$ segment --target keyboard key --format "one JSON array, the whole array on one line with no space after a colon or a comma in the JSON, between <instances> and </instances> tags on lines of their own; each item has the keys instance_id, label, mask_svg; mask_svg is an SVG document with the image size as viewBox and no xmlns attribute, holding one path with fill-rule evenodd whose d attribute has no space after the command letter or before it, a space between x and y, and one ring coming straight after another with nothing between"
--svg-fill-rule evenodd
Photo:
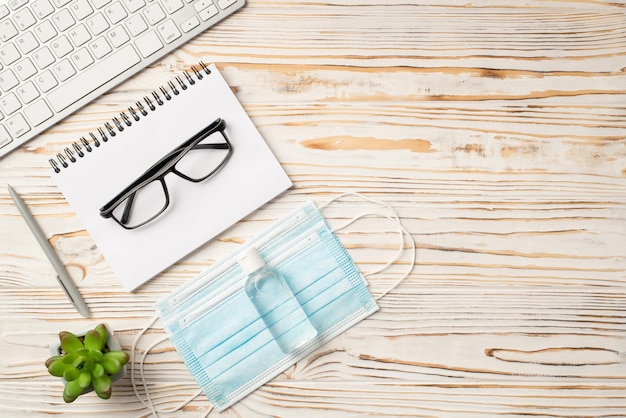
<instances>
[{"instance_id":1,"label":"keyboard key","mask_svg":"<svg viewBox=\"0 0 626 418\"><path fill-rule=\"evenodd\" d=\"M12 139L10 135L6 129L3 125L0 125L0 148L1 148L7 145L12 142Z\"/></svg>"},{"instance_id":2,"label":"keyboard key","mask_svg":"<svg viewBox=\"0 0 626 418\"><path fill-rule=\"evenodd\" d=\"M111 2L111 0L93 0L92 2L95 8L100 9Z\"/></svg>"},{"instance_id":3,"label":"keyboard key","mask_svg":"<svg viewBox=\"0 0 626 418\"><path fill-rule=\"evenodd\" d=\"M21 108L21 104L16 95L12 92L0 97L0 107L5 115L10 115L14 113Z\"/></svg>"},{"instance_id":4,"label":"keyboard key","mask_svg":"<svg viewBox=\"0 0 626 418\"><path fill-rule=\"evenodd\" d=\"M56 79L50 70L47 70L40 73L34 77L37 86L42 93L46 93L53 88L58 84Z\"/></svg>"},{"instance_id":5,"label":"keyboard key","mask_svg":"<svg viewBox=\"0 0 626 418\"><path fill-rule=\"evenodd\" d=\"M142 33L148 29L148 26L143 18L140 13L132 17L126 21L126 26L128 30L132 36L136 36Z\"/></svg>"},{"instance_id":6,"label":"keyboard key","mask_svg":"<svg viewBox=\"0 0 626 418\"><path fill-rule=\"evenodd\" d=\"M143 11L143 13L147 20L150 25L154 25L162 20L166 17L165 13L161 7L159 3L154 3Z\"/></svg>"},{"instance_id":7,"label":"keyboard key","mask_svg":"<svg viewBox=\"0 0 626 418\"><path fill-rule=\"evenodd\" d=\"M40 20L51 14L55 10L51 3L47 0L36 0L30 5L35 14Z\"/></svg>"},{"instance_id":8,"label":"keyboard key","mask_svg":"<svg viewBox=\"0 0 626 418\"><path fill-rule=\"evenodd\" d=\"M37 37L41 43L45 43L54 37L57 33L53 25L49 20L46 20L34 28L34 32Z\"/></svg>"},{"instance_id":9,"label":"keyboard key","mask_svg":"<svg viewBox=\"0 0 626 418\"><path fill-rule=\"evenodd\" d=\"M118 26L109 32L107 34L108 39L115 48L119 47L130 40L130 38L128 34L122 26Z\"/></svg>"},{"instance_id":10,"label":"keyboard key","mask_svg":"<svg viewBox=\"0 0 626 418\"><path fill-rule=\"evenodd\" d=\"M192 16L192 17L188 19L181 24L181 28L184 32L188 32L199 25L200 21L194 16Z\"/></svg>"},{"instance_id":11,"label":"keyboard key","mask_svg":"<svg viewBox=\"0 0 626 418\"><path fill-rule=\"evenodd\" d=\"M49 119L53 116L53 112L45 102L44 100L39 100L24 109L24 113L26 117L32 126L37 126Z\"/></svg>"},{"instance_id":12,"label":"keyboard key","mask_svg":"<svg viewBox=\"0 0 626 418\"><path fill-rule=\"evenodd\" d=\"M86 20L87 26L93 35L96 36L102 33L109 28L109 24L101 13L99 13Z\"/></svg>"},{"instance_id":13,"label":"keyboard key","mask_svg":"<svg viewBox=\"0 0 626 418\"><path fill-rule=\"evenodd\" d=\"M114 25L118 23L122 20L127 17L127 13L119 1L112 4L105 9L104 12L110 22Z\"/></svg>"},{"instance_id":14,"label":"keyboard key","mask_svg":"<svg viewBox=\"0 0 626 418\"><path fill-rule=\"evenodd\" d=\"M39 46L39 44L36 39L32 32L29 31L16 38L15 42L19 47L23 54L27 54L32 51Z\"/></svg>"},{"instance_id":15,"label":"keyboard key","mask_svg":"<svg viewBox=\"0 0 626 418\"><path fill-rule=\"evenodd\" d=\"M205 9L214 4L213 3L211 0L199 0L194 3L194 7L197 12L201 12L200 11Z\"/></svg>"},{"instance_id":16,"label":"keyboard key","mask_svg":"<svg viewBox=\"0 0 626 418\"><path fill-rule=\"evenodd\" d=\"M165 11L169 14L171 14L182 8L184 5L182 1L183 0L163 0L163 5L165 9Z\"/></svg>"},{"instance_id":17,"label":"keyboard key","mask_svg":"<svg viewBox=\"0 0 626 418\"><path fill-rule=\"evenodd\" d=\"M6 125L10 133L13 137L18 138L26 133L31 129L24 117L20 114L17 114L11 118L7 120Z\"/></svg>"},{"instance_id":18,"label":"keyboard key","mask_svg":"<svg viewBox=\"0 0 626 418\"><path fill-rule=\"evenodd\" d=\"M87 0L77 0L69 6L71 10L77 20L82 20L93 13L93 10Z\"/></svg>"},{"instance_id":19,"label":"keyboard key","mask_svg":"<svg viewBox=\"0 0 626 418\"><path fill-rule=\"evenodd\" d=\"M33 60L34 60L36 65L41 69L45 68L52 64L56 60L52 53L48 48L44 46L33 54L32 55Z\"/></svg>"},{"instance_id":20,"label":"keyboard key","mask_svg":"<svg viewBox=\"0 0 626 418\"><path fill-rule=\"evenodd\" d=\"M105 37L100 37L90 43L89 48L97 60L105 56L112 51L112 49Z\"/></svg>"},{"instance_id":21,"label":"keyboard key","mask_svg":"<svg viewBox=\"0 0 626 418\"><path fill-rule=\"evenodd\" d=\"M54 4L55 4L57 8L60 8L71 1L72 0L52 0Z\"/></svg>"},{"instance_id":22,"label":"keyboard key","mask_svg":"<svg viewBox=\"0 0 626 418\"><path fill-rule=\"evenodd\" d=\"M63 60L58 62L59 63L54 64L52 68L56 76L60 81L64 81L68 79L76 73L74 68L67 58ZM76 87L79 88L81 87Z\"/></svg>"},{"instance_id":23,"label":"keyboard key","mask_svg":"<svg viewBox=\"0 0 626 418\"><path fill-rule=\"evenodd\" d=\"M73 63L78 70L82 70L86 68L90 65L95 61L86 48L82 48L71 54L71 58Z\"/></svg>"},{"instance_id":24,"label":"keyboard key","mask_svg":"<svg viewBox=\"0 0 626 418\"><path fill-rule=\"evenodd\" d=\"M18 30L9 18L0 22L0 41L7 42L18 34Z\"/></svg>"},{"instance_id":25,"label":"keyboard key","mask_svg":"<svg viewBox=\"0 0 626 418\"><path fill-rule=\"evenodd\" d=\"M22 103L27 104L39 97L39 92L31 80L17 87L16 91L20 99L21 99Z\"/></svg>"},{"instance_id":26,"label":"keyboard key","mask_svg":"<svg viewBox=\"0 0 626 418\"><path fill-rule=\"evenodd\" d=\"M124 0L124 2L126 6L130 13L133 13L145 6L145 0Z\"/></svg>"},{"instance_id":27,"label":"keyboard key","mask_svg":"<svg viewBox=\"0 0 626 418\"><path fill-rule=\"evenodd\" d=\"M162 43L155 31L150 31L136 40L135 44L144 58L146 58L154 53L163 47Z\"/></svg>"},{"instance_id":28,"label":"keyboard key","mask_svg":"<svg viewBox=\"0 0 626 418\"><path fill-rule=\"evenodd\" d=\"M65 35L61 35L60 37L50 43L52 50L57 57L58 58L62 58L73 50L73 48L70 42Z\"/></svg>"},{"instance_id":29,"label":"keyboard key","mask_svg":"<svg viewBox=\"0 0 626 418\"><path fill-rule=\"evenodd\" d=\"M116 76L140 62L140 58L131 45L126 46L101 60L87 72L82 73L67 82L51 92L48 96L49 101L53 110L59 112L66 108ZM92 86L87 89L86 86Z\"/></svg>"},{"instance_id":30,"label":"keyboard key","mask_svg":"<svg viewBox=\"0 0 626 418\"><path fill-rule=\"evenodd\" d=\"M19 84L19 81L11 69L8 69L1 73L0 74L0 87L4 92L8 91L14 87Z\"/></svg>"},{"instance_id":31,"label":"keyboard key","mask_svg":"<svg viewBox=\"0 0 626 418\"><path fill-rule=\"evenodd\" d=\"M24 30L30 27L35 24L37 20L30 10L29 8L24 8L15 13L13 17L15 23L20 30Z\"/></svg>"},{"instance_id":32,"label":"keyboard key","mask_svg":"<svg viewBox=\"0 0 626 418\"><path fill-rule=\"evenodd\" d=\"M63 32L75 24L75 20L67 9L63 9L58 13L53 15L52 20L59 32Z\"/></svg>"},{"instance_id":33,"label":"keyboard key","mask_svg":"<svg viewBox=\"0 0 626 418\"><path fill-rule=\"evenodd\" d=\"M28 1L29 0L9 0L8 3L9 7L13 10L16 10L21 7L25 5Z\"/></svg>"},{"instance_id":34,"label":"keyboard key","mask_svg":"<svg viewBox=\"0 0 626 418\"><path fill-rule=\"evenodd\" d=\"M218 14L218 10L216 6L212 3L210 6L200 11L199 14L200 18L204 21L205 21Z\"/></svg>"},{"instance_id":35,"label":"keyboard key","mask_svg":"<svg viewBox=\"0 0 626 418\"><path fill-rule=\"evenodd\" d=\"M158 25L157 29L159 33L166 43L170 43L179 38L181 34L176 25L172 19L169 19L163 23Z\"/></svg>"},{"instance_id":36,"label":"keyboard key","mask_svg":"<svg viewBox=\"0 0 626 418\"><path fill-rule=\"evenodd\" d=\"M19 59L21 55L13 43L10 43L0 47L0 58L5 66L8 66Z\"/></svg>"},{"instance_id":37,"label":"keyboard key","mask_svg":"<svg viewBox=\"0 0 626 418\"><path fill-rule=\"evenodd\" d=\"M10 13L8 8L5 4L1 4L3 5L0 5L0 19L6 17Z\"/></svg>"},{"instance_id":38,"label":"keyboard key","mask_svg":"<svg viewBox=\"0 0 626 418\"><path fill-rule=\"evenodd\" d=\"M16 64L15 64L14 68L19 78L24 81L36 74L37 70L30 58L26 58Z\"/></svg>"},{"instance_id":39,"label":"keyboard key","mask_svg":"<svg viewBox=\"0 0 626 418\"><path fill-rule=\"evenodd\" d=\"M86 28L83 24L79 24L73 28L68 31L69 37L75 47L81 46L90 40L91 36Z\"/></svg>"},{"instance_id":40,"label":"keyboard key","mask_svg":"<svg viewBox=\"0 0 626 418\"><path fill-rule=\"evenodd\" d=\"M224 10L225 9L231 6L236 3L237 0L218 0L218 4L220 8Z\"/></svg>"}]
</instances>

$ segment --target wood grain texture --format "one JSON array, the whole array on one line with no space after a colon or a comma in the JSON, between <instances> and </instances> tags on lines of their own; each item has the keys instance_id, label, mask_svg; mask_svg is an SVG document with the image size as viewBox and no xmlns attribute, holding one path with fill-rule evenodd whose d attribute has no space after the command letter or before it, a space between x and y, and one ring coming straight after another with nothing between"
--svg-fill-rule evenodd
<instances>
[{"instance_id":1,"label":"wood grain texture","mask_svg":"<svg viewBox=\"0 0 626 418\"><path fill-rule=\"evenodd\" d=\"M250 0L244 9L0 161L0 417L41 417L60 414L100 417L146 417L147 409L134 397L128 376L115 386L113 398L107 402L85 395L69 406L62 403L60 382L48 375L43 365L56 332L106 320L116 330L125 348L154 315L154 303L245 242L294 207L309 199L320 203L345 191L360 192L393 205L418 245L418 262L403 285L379 301L382 309L219 416L341 417L348 416L624 416L626 409L626 5L625 1L574 0L521 2L517 0L394 2L366 0L308 1ZM198 60L215 62L291 178L293 188L168 269L133 294L124 292L112 271L50 177L48 158ZM144 371L157 407L174 408L199 389L170 343L165 341L148 356ZM12 184L22 195L80 287L93 314L91 321L80 318L55 282L53 272L10 199L5 184ZM395 252L399 241L392 224L369 217L339 235L363 272L382 266ZM407 251L388 271L370 277L371 292L379 295L410 267ZM355 199L346 199L324 212L333 226L371 207ZM211 407L202 395L171 416L200 417ZM138 354L165 335L158 325L140 341Z\"/></svg>"}]
</instances>

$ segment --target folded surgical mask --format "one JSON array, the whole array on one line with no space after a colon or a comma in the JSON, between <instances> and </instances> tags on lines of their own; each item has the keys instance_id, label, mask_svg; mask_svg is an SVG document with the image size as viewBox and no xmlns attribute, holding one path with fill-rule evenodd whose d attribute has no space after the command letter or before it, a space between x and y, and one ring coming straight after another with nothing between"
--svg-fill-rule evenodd
<instances>
[{"instance_id":1,"label":"folded surgical mask","mask_svg":"<svg viewBox=\"0 0 626 418\"><path fill-rule=\"evenodd\" d=\"M220 412L244 397L329 341L379 309L375 299L369 292L366 280L315 204L307 202L248 242L238 251L213 266L175 291L156 305L157 313L169 337L188 368L213 406Z\"/></svg>"}]
</instances>

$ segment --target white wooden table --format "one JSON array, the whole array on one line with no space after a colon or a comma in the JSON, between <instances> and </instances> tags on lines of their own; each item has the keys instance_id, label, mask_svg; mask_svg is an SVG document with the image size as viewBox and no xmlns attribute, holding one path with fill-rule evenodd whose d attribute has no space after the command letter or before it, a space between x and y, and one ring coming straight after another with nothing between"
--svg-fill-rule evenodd
<instances>
[{"instance_id":1,"label":"white wooden table","mask_svg":"<svg viewBox=\"0 0 626 418\"><path fill-rule=\"evenodd\" d=\"M341 0L324 2L250 0L243 10L0 161L0 417L41 417L61 414L96 417L146 417L147 409L135 398L128 377L117 384L109 402L87 394L68 406L61 400L62 384L42 366L57 332L106 322L116 329L126 349L154 313L154 303L242 244L291 209L310 198L320 203L343 192L360 192L394 205L417 243L417 264L401 287L379 301L382 309L222 414L235 417L272 416L625 416L626 410L626 2L485 0L397 1ZM51 179L47 158L197 61L215 62L293 181L294 187L131 294L127 293ZM168 341L147 356L146 377L158 408L174 408L199 388ZM84 320L70 305L55 280L54 273L7 194L6 183L13 185L22 195L73 276L94 316ZM339 236L364 272L382 265L393 255L399 239L388 222L370 218ZM370 277L372 293L381 292L406 271L410 257L407 251L389 271ZM368 206L352 199L325 212L334 225ZM200 417L210 409L209 401L201 395L172 416ZM158 325L140 343L138 353L164 335Z\"/></svg>"}]
</instances>

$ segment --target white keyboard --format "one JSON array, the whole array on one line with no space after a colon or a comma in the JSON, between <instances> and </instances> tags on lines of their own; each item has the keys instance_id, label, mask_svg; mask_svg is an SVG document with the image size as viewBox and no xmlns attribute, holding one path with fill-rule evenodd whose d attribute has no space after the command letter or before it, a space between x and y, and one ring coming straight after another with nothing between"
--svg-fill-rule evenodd
<instances>
[{"instance_id":1,"label":"white keyboard","mask_svg":"<svg viewBox=\"0 0 626 418\"><path fill-rule=\"evenodd\" d=\"M103 93L131 76L245 5L245 0L10 0L6 2L0 1L0 112L0 158Z\"/></svg>"}]
</instances>

